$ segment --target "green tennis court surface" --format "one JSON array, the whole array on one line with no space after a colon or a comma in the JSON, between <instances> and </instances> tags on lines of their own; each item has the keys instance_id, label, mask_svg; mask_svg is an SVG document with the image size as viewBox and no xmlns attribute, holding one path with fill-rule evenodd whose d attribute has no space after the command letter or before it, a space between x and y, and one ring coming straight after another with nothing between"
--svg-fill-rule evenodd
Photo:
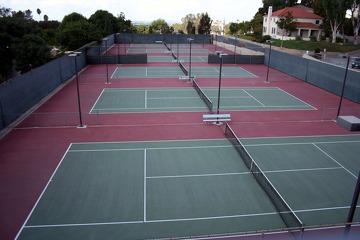
<instances>
[{"instance_id":1,"label":"green tennis court surface","mask_svg":"<svg viewBox=\"0 0 360 240\"><path fill-rule=\"evenodd\" d=\"M174 62L174 67L118 67L110 77L114 79L119 78L169 78L173 77L177 78L184 75L178 66ZM240 67L222 67L222 76L232 78L230 77L245 78L257 78L257 76L251 73ZM192 67L192 71L191 75L199 77L219 77L219 69L215 67ZM180 57L180 59L185 60L187 57ZM200 61L202 61L200 58L196 58ZM188 65L184 66L189 69ZM168 59L171 60L170 56Z\"/></svg>"},{"instance_id":2,"label":"green tennis court surface","mask_svg":"<svg viewBox=\"0 0 360 240\"><path fill-rule=\"evenodd\" d=\"M104 89L92 109L90 113L114 113L137 112L168 112L201 111L208 111L207 107L193 88L170 88L152 89L154 88L142 89L138 88L136 89ZM221 96L220 109L223 110L313 110L314 108L279 88L221 88ZM202 88L206 95L212 100L214 109L217 109L217 104L218 88Z\"/></svg>"},{"instance_id":3,"label":"green tennis court surface","mask_svg":"<svg viewBox=\"0 0 360 240\"><path fill-rule=\"evenodd\" d=\"M172 56L147 56L148 62L173 62L177 63L177 59L176 61ZM208 61L208 57L206 56L192 56L192 62L203 62L207 63ZM179 56L179 59L183 62L188 62L190 61L189 56Z\"/></svg>"},{"instance_id":4,"label":"green tennis court surface","mask_svg":"<svg viewBox=\"0 0 360 240\"><path fill-rule=\"evenodd\" d=\"M21 231L18 239L133 239L176 237L231 233L255 230L283 228L284 224L269 199L248 170L234 148L228 140L206 140L200 141L127 142L119 143L94 143L72 144L66 153ZM340 223L346 220L356 182L356 172L360 167L357 157L360 153L360 136L288 138L241 139L246 148L285 200L305 225ZM360 215L358 211L355 220L360 221Z\"/></svg>"}]
</instances>

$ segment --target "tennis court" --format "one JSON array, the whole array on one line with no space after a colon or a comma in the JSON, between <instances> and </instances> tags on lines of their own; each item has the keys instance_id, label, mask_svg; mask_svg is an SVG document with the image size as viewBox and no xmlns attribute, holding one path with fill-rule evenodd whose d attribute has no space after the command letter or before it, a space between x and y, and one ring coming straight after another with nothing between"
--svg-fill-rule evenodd
<instances>
[{"instance_id":1,"label":"tennis court","mask_svg":"<svg viewBox=\"0 0 360 240\"><path fill-rule=\"evenodd\" d=\"M177 78L184 75L181 69L174 63L174 67L117 67L111 77L112 79L123 78ZM222 67L222 77L226 77L230 78L234 77L239 78L257 78L257 76L244 69L240 67ZM191 76L204 77L213 77L218 78L220 73L219 72L219 68L215 67L196 67L192 66L191 71ZM189 70L189 66L185 65L186 69Z\"/></svg>"},{"instance_id":2,"label":"tennis court","mask_svg":"<svg viewBox=\"0 0 360 240\"><path fill-rule=\"evenodd\" d=\"M202 100L194 88L138 88L134 89L128 88L122 88L120 89L113 88L109 89L104 89L94 105L90 113L115 113L138 112L158 112L209 111L206 105ZM220 109L223 110L309 110L314 110L315 108L279 88L262 88L221 88L221 96ZM218 88L202 88L205 94L209 97L213 104L213 110L217 105Z\"/></svg>"},{"instance_id":3,"label":"tennis court","mask_svg":"<svg viewBox=\"0 0 360 240\"><path fill-rule=\"evenodd\" d=\"M248 169L229 140L225 139L211 140L95 143L77 143L70 146L58 166L18 236L19 239L62 239L141 239L221 234L267 229L278 229L286 226L270 200ZM312 225L345 222L356 181L356 172L360 165L355 159L360 153L360 136L285 138L241 139L246 149L272 184L301 221L308 226ZM360 220L359 212L354 219Z\"/></svg>"}]
</instances>

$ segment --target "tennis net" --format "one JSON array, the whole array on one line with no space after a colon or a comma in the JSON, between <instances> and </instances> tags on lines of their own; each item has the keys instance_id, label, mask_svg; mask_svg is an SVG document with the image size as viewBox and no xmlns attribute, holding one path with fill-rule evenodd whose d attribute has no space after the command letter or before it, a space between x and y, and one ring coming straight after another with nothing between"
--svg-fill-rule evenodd
<instances>
[{"instance_id":1,"label":"tennis net","mask_svg":"<svg viewBox=\"0 0 360 240\"><path fill-rule=\"evenodd\" d=\"M194 78L193 80L192 79L193 83L194 84L192 84L195 89L199 95L200 97L205 103L209 109L210 112L212 112L213 103L212 102L208 96L203 92L195 80Z\"/></svg>"},{"instance_id":2,"label":"tennis net","mask_svg":"<svg viewBox=\"0 0 360 240\"><path fill-rule=\"evenodd\" d=\"M185 75L188 76L189 75L188 71L183 64L179 61L179 66Z\"/></svg>"},{"instance_id":3,"label":"tennis net","mask_svg":"<svg viewBox=\"0 0 360 240\"><path fill-rule=\"evenodd\" d=\"M301 221L287 203L273 185L264 173L253 159L227 123L226 122L225 129L225 134L236 150L259 184L268 196L277 210L283 221L288 228L298 228L303 226Z\"/></svg>"}]
</instances>

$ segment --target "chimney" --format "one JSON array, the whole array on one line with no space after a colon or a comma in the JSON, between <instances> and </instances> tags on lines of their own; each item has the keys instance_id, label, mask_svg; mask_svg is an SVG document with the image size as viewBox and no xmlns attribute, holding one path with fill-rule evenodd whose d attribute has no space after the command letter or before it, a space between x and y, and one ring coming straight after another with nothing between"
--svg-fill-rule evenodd
<instances>
[{"instance_id":1,"label":"chimney","mask_svg":"<svg viewBox=\"0 0 360 240\"><path fill-rule=\"evenodd\" d=\"M270 35L271 33L271 21L272 11L273 13L272 8L273 10L272 6L269 6L268 10L267 21L267 35Z\"/></svg>"}]
</instances>

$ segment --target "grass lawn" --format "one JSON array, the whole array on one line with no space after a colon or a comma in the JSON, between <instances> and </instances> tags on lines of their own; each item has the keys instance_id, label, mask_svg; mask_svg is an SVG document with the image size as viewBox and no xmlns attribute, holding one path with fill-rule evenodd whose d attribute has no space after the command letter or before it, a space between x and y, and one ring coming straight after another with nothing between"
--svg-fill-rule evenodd
<instances>
[{"instance_id":1,"label":"grass lawn","mask_svg":"<svg viewBox=\"0 0 360 240\"><path fill-rule=\"evenodd\" d=\"M312 42L314 41L294 40L290 40L286 41L283 41L283 47L285 48L303 50L307 50L312 51L318 48L322 51L325 49L329 52L349 52L360 49L360 44L356 45L352 43L331 43L324 41L320 41ZM238 37L248 40L255 41L255 38L251 36L247 36L241 35ZM280 47L281 45L281 40L275 39L276 40L272 39L275 41L274 46L276 46Z\"/></svg>"}]
</instances>

